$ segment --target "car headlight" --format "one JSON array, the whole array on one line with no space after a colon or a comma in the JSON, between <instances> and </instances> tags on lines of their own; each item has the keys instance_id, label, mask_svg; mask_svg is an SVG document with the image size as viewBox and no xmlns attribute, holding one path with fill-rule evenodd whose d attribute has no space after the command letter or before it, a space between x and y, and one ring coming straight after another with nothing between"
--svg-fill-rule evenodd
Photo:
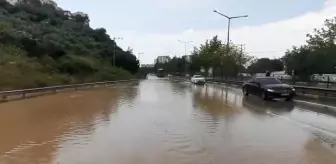
<instances>
[{"instance_id":1,"label":"car headlight","mask_svg":"<svg viewBox=\"0 0 336 164\"><path fill-rule=\"evenodd\" d=\"M275 92L275 90L271 89L267 89L268 92Z\"/></svg>"},{"instance_id":2,"label":"car headlight","mask_svg":"<svg viewBox=\"0 0 336 164\"><path fill-rule=\"evenodd\" d=\"M295 88L292 88L292 91L295 91Z\"/></svg>"}]
</instances>

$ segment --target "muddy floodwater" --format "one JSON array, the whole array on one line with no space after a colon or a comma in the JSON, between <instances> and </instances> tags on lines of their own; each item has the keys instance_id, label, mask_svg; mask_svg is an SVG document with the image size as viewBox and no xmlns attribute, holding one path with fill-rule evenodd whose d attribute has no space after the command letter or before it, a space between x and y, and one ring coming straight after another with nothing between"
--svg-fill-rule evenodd
<instances>
[{"instance_id":1,"label":"muddy floodwater","mask_svg":"<svg viewBox=\"0 0 336 164\"><path fill-rule=\"evenodd\" d=\"M9 102L0 104L0 164L169 164L336 164L336 118L326 107L303 102L263 101L254 96L244 97L239 89L214 85L196 86L183 81L150 78L152 79L137 82L118 84L114 86L84 91L68 92Z\"/></svg>"}]
</instances>

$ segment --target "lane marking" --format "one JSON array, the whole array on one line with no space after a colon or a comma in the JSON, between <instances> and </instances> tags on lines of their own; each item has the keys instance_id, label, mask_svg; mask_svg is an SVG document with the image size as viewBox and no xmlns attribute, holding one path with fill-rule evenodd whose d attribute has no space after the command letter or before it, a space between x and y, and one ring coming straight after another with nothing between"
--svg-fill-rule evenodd
<instances>
[{"instance_id":1,"label":"lane marking","mask_svg":"<svg viewBox=\"0 0 336 164\"><path fill-rule=\"evenodd\" d=\"M267 111L266 113L272 116L277 116L275 117L281 118L288 121L292 122L305 127L306 128L314 129L321 132L326 133L333 136L334 137L336 137L336 133L335 133L331 131L326 130L312 125L304 123L304 122L299 121L295 119L289 118L291 117L286 117L270 111Z\"/></svg>"}]
</instances>

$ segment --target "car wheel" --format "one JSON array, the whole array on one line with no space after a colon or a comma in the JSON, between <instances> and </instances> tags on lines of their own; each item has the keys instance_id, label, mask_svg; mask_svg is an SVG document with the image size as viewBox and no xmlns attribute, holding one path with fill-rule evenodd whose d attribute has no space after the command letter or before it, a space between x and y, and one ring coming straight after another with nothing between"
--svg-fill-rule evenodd
<instances>
[{"instance_id":1,"label":"car wheel","mask_svg":"<svg viewBox=\"0 0 336 164\"><path fill-rule=\"evenodd\" d=\"M261 98L264 100L268 100L268 97L266 92L262 92L261 94Z\"/></svg>"},{"instance_id":2,"label":"car wheel","mask_svg":"<svg viewBox=\"0 0 336 164\"><path fill-rule=\"evenodd\" d=\"M249 94L246 87L244 87L243 90L244 95L246 96L250 95Z\"/></svg>"},{"instance_id":3,"label":"car wheel","mask_svg":"<svg viewBox=\"0 0 336 164\"><path fill-rule=\"evenodd\" d=\"M289 97L288 97L284 100L287 101L292 101L293 99L293 97L291 96Z\"/></svg>"}]
</instances>

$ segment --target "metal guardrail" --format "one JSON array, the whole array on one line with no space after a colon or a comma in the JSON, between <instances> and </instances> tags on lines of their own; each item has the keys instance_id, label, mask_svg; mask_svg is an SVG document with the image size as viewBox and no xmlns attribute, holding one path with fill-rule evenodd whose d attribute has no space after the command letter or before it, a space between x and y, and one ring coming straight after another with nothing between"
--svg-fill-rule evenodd
<instances>
[{"instance_id":1,"label":"metal guardrail","mask_svg":"<svg viewBox=\"0 0 336 164\"><path fill-rule=\"evenodd\" d=\"M323 96L336 97L336 89L324 88L310 87L302 86L298 86L294 85L294 89L295 88L297 93L305 95L304 94L320 95Z\"/></svg>"},{"instance_id":2,"label":"metal guardrail","mask_svg":"<svg viewBox=\"0 0 336 164\"><path fill-rule=\"evenodd\" d=\"M308 94L312 95L323 96L336 97L336 89L325 88L311 87L303 86L293 85L293 87L297 90L295 91L299 94L305 95ZM243 85L244 81L231 81L227 80L211 79L207 79L207 81L211 82L220 83L231 84L240 86Z\"/></svg>"},{"instance_id":3,"label":"metal guardrail","mask_svg":"<svg viewBox=\"0 0 336 164\"><path fill-rule=\"evenodd\" d=\"M19 90L1 91L0 94L0 101L6 101L14 99L23 99L25 98L37 96L38 95L28 95L31 94L45 92L52 93L56 93L59 91L60 91L68 89L72 89L77 90L82 89L85 87L89 87L94 88L95 86L99 86L103 85L105 86L111 84L123 82L127 82L137 80L135 79L131 79L129 80L109 81L98 82L90 83L77 84L67 85L54 86L37 88L25 89ZM12 96L18 96L16 97L11 99L7 98Z\"/></svg>"}]
</instances>

